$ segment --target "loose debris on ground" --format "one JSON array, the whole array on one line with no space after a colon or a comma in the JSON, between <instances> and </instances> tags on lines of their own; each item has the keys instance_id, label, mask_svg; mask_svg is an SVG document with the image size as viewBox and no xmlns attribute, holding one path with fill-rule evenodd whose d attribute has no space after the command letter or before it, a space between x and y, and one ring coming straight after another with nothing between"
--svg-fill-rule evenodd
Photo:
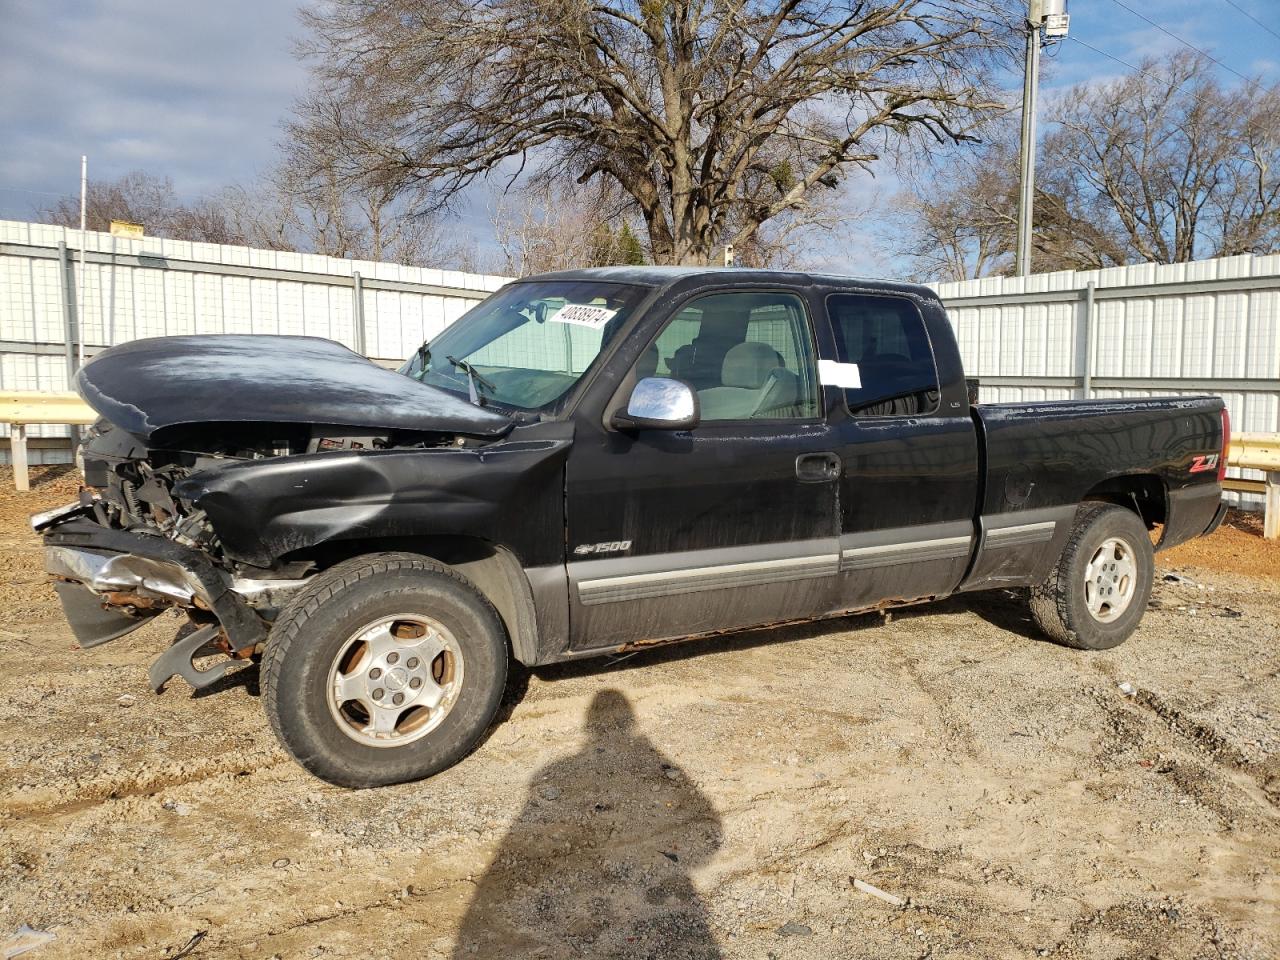
<instances>
[{"instance_id":1,"label":"loose debris on ground","mask_svg":"<svg viewBox=\"0 0 1280 960\"><path fill-rule=\"evenodd\" d=\"M1138 635L1113 652L1081 654L1039 641L1016 596L995 593L899 611L890 623L866 616L644 652L615 665L579 664L515 676L499 724L473 757L429 782L354 793L311 780L276 747L262 715L252 670L196 696L178 684L158 697L146 688L146 666L181 624L168 615L116 643L81 652L61 619L25 515L73 498L76 478L35 469L31 495L0 494L0 793L0 945L27 929L55 934L25 957L265 958L388 957L919 958L923 957L1270 958L1280 955L1280 561L1242 521L1207 541L1161 555L1153 605Z\"/></svg>"}]
</instances>

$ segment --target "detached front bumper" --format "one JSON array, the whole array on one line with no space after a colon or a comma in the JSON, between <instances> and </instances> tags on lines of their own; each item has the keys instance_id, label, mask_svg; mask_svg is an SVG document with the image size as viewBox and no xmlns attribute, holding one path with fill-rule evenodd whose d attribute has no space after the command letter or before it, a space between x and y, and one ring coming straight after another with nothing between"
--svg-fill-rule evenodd
<instances>
[{"instance_id":1,"label":"detached front bumper","mask_svg":"<svg viewBox=\"0 0 1280 960\"><path fill-rule=\"evenodd\" d=\"M273 593L261 581L239 582L254 587L245 595L235 589L236 582L199 551L163 537L111 529L80 516L78 511L71 509L47 520L43 514L32 522L44 535L46 564L71 629L82 647L93 647L128 634L168 607L185 608L202 627L179 640L156 660L149 672L152 687L159 691L171 676L179 675L197 689L217 681L238 662L234 659L200 671L193 664L194 657L225 652L235 658L246 658L266 639L269 624L250 603L251 596L260 604Z\"/></svg>"},{"instance_id":2,"label":"detached front bumper","mask_svg":"<svg viewBox=\"0 0 1280 960\"><path fill-rule=\"evenodd\" d=\"M266 639L267 624L231 586L231 580L199 551L165 538L111 529L82 518L72 518L45 529L46 569L58 579L58 593L74 633L83 646L93 646L123 635L144 623L149 616L170 605L199 608L217 616L233 652L249 648Z\"/></svg>"}]
</instances>

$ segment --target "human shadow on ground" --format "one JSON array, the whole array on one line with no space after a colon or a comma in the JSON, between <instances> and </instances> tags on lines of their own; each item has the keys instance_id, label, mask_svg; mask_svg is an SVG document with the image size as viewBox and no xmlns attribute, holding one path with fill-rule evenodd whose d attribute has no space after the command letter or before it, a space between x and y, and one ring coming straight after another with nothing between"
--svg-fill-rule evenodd
<instances>
[{"instance_id":1,"label":"human shadow on ground","mask_svg":"<svg viewBox=\"0 0 1280 960\"><path fill-rule=\"evenodd\" d=\"M597 693L585 718L585 743L574 752L541 768L531 783L525 805L505 835L464 916L454 958L539 957L662 958L666 960L713 960L722 956L689 872L709 861L721 844L721 822L716 810L679 767L638 730L632 706L620 691L609 689Z\"/></svg>"}]
</instances>

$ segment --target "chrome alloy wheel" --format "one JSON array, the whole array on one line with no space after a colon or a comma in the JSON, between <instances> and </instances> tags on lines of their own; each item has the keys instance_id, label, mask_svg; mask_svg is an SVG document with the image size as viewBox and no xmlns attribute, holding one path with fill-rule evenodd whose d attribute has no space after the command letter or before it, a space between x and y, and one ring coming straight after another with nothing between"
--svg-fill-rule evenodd
<instances>
[{"instance_id":1,"label":"chrome alloy wheel","mask_svg":"<svg viewBox=\"0 0 1280 960\"><path fill-rule=\"evenodd\" d=\"M1135 593L1137 568L1132 548L1123 540L1113 537L1103 542L1094 553L1087 566L1084 583L1086 606L1093 618L1102 623L1112 622L1122 615L1129 606Z\"/></svg>"},{"instance_id":2,"label":"chrome alloy wheel","mask_svg":"<svg viewBox=\"0 0 1280 960\"><path fill-rule=\"evenodd\" d=\"M401 614L380 619L360 629L341 647L328 673L327 698L330 712L344 734L362 744L377 747L399 747L422 738L438 727L457 701L463 682L463 659L460 646L453 636L441 623L419 614Z\"/></svg>"}]
</instances>

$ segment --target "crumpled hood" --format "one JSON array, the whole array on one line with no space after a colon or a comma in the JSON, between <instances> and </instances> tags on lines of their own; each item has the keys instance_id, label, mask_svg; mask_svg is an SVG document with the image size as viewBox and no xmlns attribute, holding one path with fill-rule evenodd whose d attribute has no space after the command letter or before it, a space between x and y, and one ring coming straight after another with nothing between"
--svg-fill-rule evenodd
<instances>
[{"instance_id":1,"label":"crumpled hood","mask_svg":"<svg viewBox=\"0 0 1280 960\"><path fill-rule=\"evenodd\" d=\"M386 430L446 432L483 437L503 437L514 425L509 418L379 366L338 343L321 338L265 335L202 335L140 339L110 348L95 356L77 373L76 388L85 401L112 424L145 440L167 428L202 423L282 423L317 424Z\"/></svg>"}]
</instances>

